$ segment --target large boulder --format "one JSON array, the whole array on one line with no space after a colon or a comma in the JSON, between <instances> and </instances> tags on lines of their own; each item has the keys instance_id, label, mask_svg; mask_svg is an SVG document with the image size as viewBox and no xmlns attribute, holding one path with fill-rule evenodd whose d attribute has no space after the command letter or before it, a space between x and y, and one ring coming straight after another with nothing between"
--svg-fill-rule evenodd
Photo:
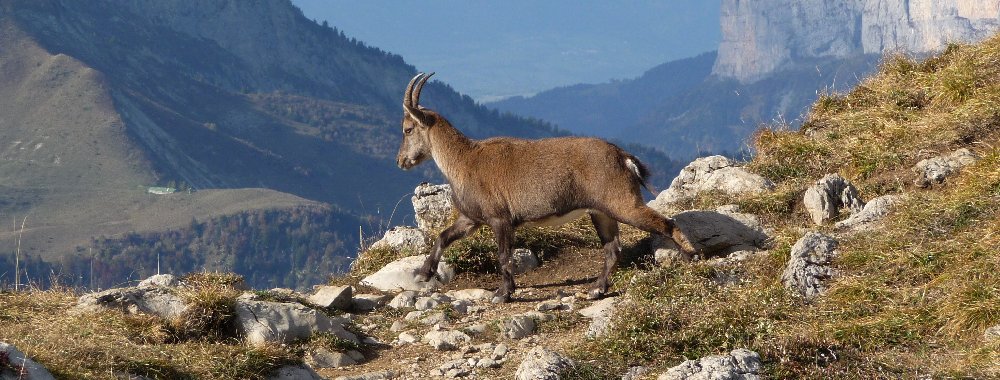
<instances>
[{"instance_id":1,"label":"large boulder","mask_svg":"<svg viewBox=\"0 0 1000 380\"><path fill-rule=\"evenodd\" d=\"M290 303L263 301L241 296L236 303L236 315L238 331L243 335L248 343L255 345L261 345L271 342L290 343L298 339L308 338L317 333L329 333L337 337L354 342L359 342L357 336L344 328L344 324L349 321L338 317L331 317L326 314L297 303Z\"/></svg>"},{"instance_id":2,"label":"large boulder","mask_svg":"<svg viewBox=\"0 0 1000 380\"><path fill-rule=\"evenodd\" d=\"M735 163L724 156L717 155L697 159L686 166L672 182L668 189L660 193L654 201L650 202L650 206L659 210L663 209L671 203L678 202L695 196L700 193L713 191L734 195L765 192L774 189L774 183L761 176L750 172L741 167L737 167Z\"/></svg>"},{"instance_id":3,"label":"large boulder","mask_svg":"<svg viewBox=\"0 0 1000 380\"><path fill-rule=\"evenodd\" d=\"M426 234L421 229L405 226L398 226L386 231L382 239L372 244L371 249L384 248L388 248L398 252L407 252L411 254L418 254L426 251L428 247Z\"/></svg>"},{"instance_id":4,"label":"large boulder","mask_svg":"<svg viewBox=\"0 0 1000 380\"><path fill-rule=\"evenodd\" d=\"M766 249L770 246L771 240L755 215L739 213L727 208L721 208L717 211L701 210L686 211L674 215L673 219L680 234L702 259L712 257L725 256L736 251L755 251L761 249ZM663 264L679 260L683 261L694 259L686 254L670 239L655 234L653 238L654 255L658 263Z\"/></svg>"},{"instance_id":5,"label":"large boulder","mask_svg":"<svg viewBox=\"0 0 1000 380\"><path fill-rule=\"evenodd\" d=\"M979 157L966 148L961 148L949 154L923 160L917 163L913 169L918 174L914 184L920 187L928 187L934 184L942 183L948 177L959 172L962 167L969 165L978 161Z\"/></svg>"},{"instance_id":6,"label":"large boulder","mask_svg":"<svg viewBox=\"0 0 1000 380\"><path fill-rule=\"evenodd\" d=\"M438 276L432 278L428 281L417 281L417 272L428 255L418 255L401 258L388 264L376 272L362 279L361 283L378 289L382 291L391 291L410 290L422 292L431 291L450 281L455 275L454 269L442 260L439 264L437 270Z\"/></svg>"},{"instance_id":7,"label":"large boulder","mask_svg":"<svg viewBox=\"0 0 1000 380\"><path fill-rule=\"evenodd\" d=\"M760 356L755 352L744 349L736 349L725 355L712 355L696 360L688 360L660 375L657 380L756 380L760 378L758 374L762 367Z\"/></svg>"},{"instance_id":8,"label":"large boulder","mask_svg":"<svg viewBox=\"0 0 1000 380\"><path fill-rule=\"evenodd\" d=\"M556 352L548 350L540 346L536 346L526 354L517 369L514 378L517 380L559 380L561 373L571 368L575 365L571 360Z\"/></svg>"},{"instance_id":9,"label":"large boulder","mask_svg":"<svg viewBox=\"0 0 1000 380\"><path fill-rule=\"evenodd\" d=\"M830 265L837 252L838 242L831 237L815 232L809 232L795 243L792 249L789 261L781 277L783 285L788 289L807 299L813 299L826 291L826 281L834 276L836 271Z\"/></svg>"},{"instance_id":10,"label":"large boulder","mask_svg":"<svg viewBox=\"0 0 1000 380\"><path fill-rule=\"evenodd\" d=\"M419 229L429 232L446 226L452 215L452 190L450 185L431 185L424 182L414 190L414 195L412 201L415 213L415 218Z\"/></svg>"},{"instance_id":11,"label":"large boulder","mask_svg":"<svg viewBox=\"0 0 1000 380\"><path fill-rule=\"evenodd\" d=\"M856 188L852 183L838 174L828 174L808 188L804 195L804 205L815 225L822 225L837 217L842 209L848 209L852 213L858 213L863 209L864 203L859 196Z\"/></svg>"},{"instance_id":12,"label":"large boulder","mask_svg":"<svg viewBox=\"0 0 1000 380\"><path fill-rule=\"evenodd\" d=\"M53 380L55 379L50 372L40 364L30 359L22 352L12 345L0 341L0 380Z\"/></svg>"},{"instance_id":13,"label":"large boulder","mask_svg":"<svg viewBox=\"0 0 1000 380\"><path fill-rule=\"evenodd\" d=\"M860 231L871 229L876 223L884 218L891 212L894 205L899 201L900 197L895 195L887 195L875 198L866 203L862 210L835 224L836 229Z\"/></svg>"},{"instance_id":14,"label":"large boulder","mask_svg":"<svg viewBox=\"0 0 1000 380\"><path fill-rule=\"evenodd\" d=\"M118 288L87 294L80 297L77 302L76 310L88 312L97 311L104 309L116 309L133 314L142 313L157 316L167 320L171 320L178 317L187 310L187 305L181 297L175 294L172 289L158 286Z\"/></svg>"}]
</instances>

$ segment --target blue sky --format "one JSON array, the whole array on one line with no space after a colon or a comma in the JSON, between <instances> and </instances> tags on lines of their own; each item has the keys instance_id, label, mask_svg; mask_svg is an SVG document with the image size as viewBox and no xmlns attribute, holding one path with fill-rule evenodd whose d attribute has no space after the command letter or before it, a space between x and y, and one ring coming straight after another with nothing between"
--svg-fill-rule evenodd
<instances>
[{"instance_id":1,"label":"blue sky","mask_svg":"<svg viewBox=\"0 0 1000 380\"><path fill-rule=\"evenodd\" d=\"M308 18L325 21L367 44L398 54L422 71L437 71L436 78L479 100L489 100L512 95L526 95L555 87L580 83L596 83L635 77L653 66L715 49L720 39L718 0L635 1L525 0L491 1L451 0L424 1L292 0Z\"/></svg>"}]
</instances>

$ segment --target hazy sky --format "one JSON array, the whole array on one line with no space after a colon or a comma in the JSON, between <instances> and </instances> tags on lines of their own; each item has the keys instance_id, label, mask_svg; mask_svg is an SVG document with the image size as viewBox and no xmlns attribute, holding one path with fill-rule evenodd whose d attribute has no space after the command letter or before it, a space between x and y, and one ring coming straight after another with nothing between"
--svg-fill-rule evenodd
<instances>
[{"instance_id":1,"label":"hazy sky","mask_svg":"<svg viewBox=\"0 0 1000 380\"><path fill-rule=\"evenodd\" d=\"M323 21L368 44L400 55L419 70L437 72L436 78L479 100L488 100L506 96L530 94L555 87L579 83L596 83L635 77L653 66L715 49L719 41L719 0L641 0L637 1L533 0L483 1L469 0L402 0L392 1L370 0L292 0L308 18Z\"/></svg>"}]
</instances>

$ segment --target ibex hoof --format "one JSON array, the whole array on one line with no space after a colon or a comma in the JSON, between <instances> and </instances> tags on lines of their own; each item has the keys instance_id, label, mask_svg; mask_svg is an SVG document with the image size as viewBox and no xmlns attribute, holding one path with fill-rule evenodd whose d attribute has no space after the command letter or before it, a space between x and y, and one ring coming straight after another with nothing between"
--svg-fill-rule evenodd
<instances>
[{"instance_id":1,"label":"ibex hoof","mask_svg":"<svg viewBox=\"0 0 1000 380\"><path fill-rule=\"evenodd\" d=\"M511 301L511 292L507 291L499 290L494 294L494 296L491 300L492 303L506 303Z\"/></svg>"},{"instance_id":2,"label":"ibex hoof","mask_svg":"<svg viewBox=\"0 0 1000 380\"><path fill-rule=\"evenodd\" d=\"M433 278L439 278L439 275L436 273L417 273L415 277L416 281L419 282L428 282Z\"/></svg>"},{"instance_id":3,"label":"ibex hoof","mask_svg":"<svg viewBox=\"0 0 1000 380\"><path fill-rule=\"evenodd\" d=\"M603 290L598 288L594 288L592 289L591 289L587 292L586 297L589 300L597 300L603 298L606 292L606 291Z\"/></svg>"}]
</instances>

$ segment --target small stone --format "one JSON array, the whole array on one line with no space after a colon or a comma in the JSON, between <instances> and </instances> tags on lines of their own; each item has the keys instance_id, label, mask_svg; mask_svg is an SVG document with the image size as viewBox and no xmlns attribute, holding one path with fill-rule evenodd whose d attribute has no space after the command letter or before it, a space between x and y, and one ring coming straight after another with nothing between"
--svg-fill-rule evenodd
<instances>
[{"instance_id":1,"label":"small stone","mask_svg":"<svg viewBox=\"0 0 1000 380\"><path fill-rule=\"evenodd\" d=\"M176 287L180 285L179 279L175 276L171 274L157 274L159 275L154 275L140 282L137 286L141 288L146 287L164 287L169 288Z\"/></svg>"},{"instance_id":2,"label":"small stone","mask_svg":"<svg viewBox=\"0 0 1000 380\"><path fill-rule=\"evenodd\" d=\"M536 311L529 311L522 314L521 315L526 317L531 318L537 321L542 321L542 322L555 320L555 315L540 312Z\"/></svg>"},{"instance_id":3,"label":"small stone","mask_svg":"<svg viewBox=\"0 0 1000 380\"><path fill-rule=\"evenodd\" d=\"M737 349L725 355L712 355L696 360L688 360L660 375L657 380L724 379L753 380L759 379L758 373L762 366L759 355L755 352L744 349Z\"/></svg>"},{"instance_id":4,"label":"small stone","mask_svg":"<svg viewBox=\"0 0 1000 380\"><path fill-rule=\"evenodd\" d=\"M536 254L530 250L525 248L516 248L513 252L511 256L512 267L515 274L523 274L536 268L541 264Z\"/></svg>"},{"instance_id":5,"label":"small stone","mask_svg":"<svg viewBox=\"0 0 1000 380\"><path fill-rule=\"evenodd\" d=\"M496 361L488 358L484 358L484 359L479 360L476 366L480 368L497 368L501 365Z\"/></svg>"},{"instance_id":6,"label":"small stone","mask_svg":"<svg viewBox=\"0 0 1000 380\"><path fill-rule=\"evenodd\" d=\"M460 345L471 341L471 338L466 334L460 331L450 330L446 330L442 331L431 331L424 335L422 341L434 348L438 350L454 350L458 349Z\"/></svg>"},{"instance_id":7,"label":"small stone","mask_svg":"<svg viewBox=\"0 0 1000 380\"><path fill-rule=\"evenodd\" d=\"M483 334L486 330L487 329L487 325L482 323L480 323L476 324L470 325L464 328L463 330L470 334L477 335Z\"/></svg>"},{"instance_id":8,"label":"small stone","mask_svg":"<svg viewBox=\"0 0 1000 380\"><path fill-rule=\"evenodd\" d=\"M389 296L372 294L357 294L352 301L352 309L362 312L367 312L375 310L381 307L386 303Z\"/></svg>"},{"instance_id":9,"label":"small stone","mask_svg":"<svg viewBox=\"0 0 1000 380\"><path fill-rule=\"evenodd\" d=\"M406 308L410 308L414 307L417 298L418 292L414 291L403 291L398 294L389 302L388 306L395 309Z\"/></svg>"},{"instance_id":10,"label":"small stone","mask_svg":"<svg viewBox=\"0 0 1000 380\"><path fill-rule=\"evenodd\" d=\"M473 304L469 301L465 300L457 300L451 302L452 309L457 312L461 314L468 314L469 308Z\"/></svg>"},{"instance_id":11,"label":"small stone","mask_svg":"<svg viewBox=\"0 0 1000 380\"><path fill-rule=\"evenodd\" d=\"M804 195L804 205L816 225L822 225L838 216L842 209L847 209L854 213L862 211L864 203L859 196L856 188L852 183L838 174L828 174L818 181L811 187L807 189Z\"/></svg>"},{"instance_id":12,"label":"small stone","mask_svg":"<svg viewBox=\"0 0 1000 380\"><path fill-rule=\"evenodd\" d=\"M980 159L977 155L973 153L967 148L961 148L950 154L923 160L917 163L913 170L919 175L914 183L920 187L928 187L934 184L942 183L946 178L959 172L963 167L974 163Z\"/></svg>"},{"instance_id":13,"label":"small stone","mask_svg":"<svg viewBox=\"0 0 1000 380\"><path fill-rule=\"evenodd\" d=\"M535 333L536 325L535 319L524 315L515 315L504 321L503 325L504 333L506 336L512 339L519 339L527 337Z\"/></svg>"},{"instance_id":14,"label":"small stone","mask_svg":"<svg viewBox=\"0 0 1000 380\"><path fill-rule=\"evenodd\" d=\"M984 340L987 342L996 342L1000 341L1000 325L996 325L986 329L984 333Z\"/></svg>"},{"instance_id":15,"label":"small stone","mask_svg":"<svg viewBox=\"0 0 1000 380\"><path fill-rule=\"evenodd\" d=\"M798 240L792 248L790 257L786 268L781 277L782 282L786 289L793 291L808 300L823 294L826 290L826 282L836 274L835 270L831 267L831 262L837 254L838 241L833 238L816 232L809 232Z\"/></svg>"},{"instance_id":16,"label":"small stone","mask_svg":"<svg viewBox=\"0 0 1000 380\"><path fill-rule=\"evenodd\" d=\"M333 308L343 310L349 309L352 303L353 288L350 286L321 286L316 289L315 293L309 296L307 301L312 304L322 308Z\"/></svg>"},{"instance_id":17,"label":"small stone","mask_svg":"<svg viewBox=\"0 0 1000 380\"><path fill-rule=\"evenodd\" d=\"M493 292L485 289L478 289L475 288L471 289L466 289L450 291L445 293L454 300L464 300L474 302L476 302L490 299L493 295Z\"/></svg>"},{"instance_id":18,"label":"small stone","mask_svg":"<svg viewBox=\"0 0 1000 380\"><path fill-rule=\"evenodd\" d=\"M390 327L390 331L393 332L397 332L402 331L409 327L409 324L406 323L402 321L394 321L392 325Z\"/></svg>"},{"instance_id":19,"label":"small stone","mask_svg":"<svg viewBox=\"0 0 1000 380\"><path fill-rule=\"evenodd\" d=\"M610 297L593 303L589 306L578 311L578 313L587 318L591 318L591 323L585 335L589 338L598 337L604 335L609 328L611 319L618 301L618 297Z\"/></svg>"},{"instance_id":20,"label":"small stone","mask_svg":"<svg viewBox=\"0 0 1000 380\"><path fill-rule=\"evenodd\" d=\"M507 354L509 350L508 346L506 344L500 343L494 348L493 353L493 359L498 360L504 358Z\"/></svg>"},{"instance_id":21,"label":"small stone","mask_svg":"<svg viewBox=\"0 0 1000 380\"><path fill-rule=\"evenodd\" d=\"M345 353L333 352L324 348L318 348L308 352L306 359L309 365L314 368L338 368L357 364L359 362Z\"/></svg>"},{"instance_id":22,"label":"small stone","mask_svg":"<svg viewBox=\"0 0 1000 380\"><path fill-rule=\"evenodd\" d=\"M455 275L454 269L444 261L440 261L435 276L428 281L419 281L417 273L428 255L418 255L401 258L388 264L376 272L362 279L360 283L386 292L403 290L424 291L430 291L450 281Z\"/></svg>"},{"instance_id":23,"label":"small stone","mask_svg":"<svg viewBox=\"0 0 1000 380\"><path fill-rule=\"evenodd\" d=\"M430 297L419 297L414 304L414 307L418 310L427 310L432 309L436 307L441 303L435 300Z\"/></svg>"},{"instance_id":24,"label":"small stone","mask_svg":"<svg viewBox=\"0 0 1000 380\"><path fill-rule=\"evenodd\" d=\"M403 332L398 335L398 341L403 343L410 344L417 342L419 339L417 336L409 332Z\"/></svg>"},{"instance_id":25,"label":"small stone","mask_svg":"<svg viewBox=\"0 0 1000 380\"><path fill-rule=\"evenodd\" d=\"M542 312L556 310L560 310L564 308L564 306L561 302L554 300L547 300L549 301L544 301L540 303L536 306L536 310Z\"/></svg>"},{"instance_id":26,"label":"small stone","mask_svg":"<svg viewBox=\"0 0 1000 380\"><path fill-rule=\"evenodd\" d=\"M574 363L569 359L558 353L551 351L537 345L527 353L519 366L514 376L515 380L558 380L562 372L569 368L573 367Z\"/></svg>"}]
</instances>

